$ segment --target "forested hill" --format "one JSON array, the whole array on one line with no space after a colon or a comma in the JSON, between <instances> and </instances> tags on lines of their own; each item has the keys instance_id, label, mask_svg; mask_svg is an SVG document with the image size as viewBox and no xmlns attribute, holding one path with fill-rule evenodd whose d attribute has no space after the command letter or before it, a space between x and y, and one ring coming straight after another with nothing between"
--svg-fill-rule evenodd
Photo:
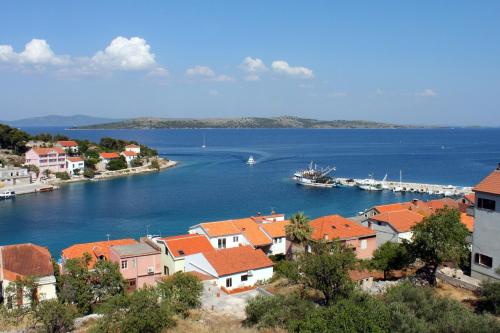
<instances>
[{"instance_id":1,"label":"forested hill","mask_svg":"<svg viewBox=\"0 0 500 333\"><path fill-rule=\"evenodd\" d=\"M285 116L284 117L268 118L251 117L237 118L218 118L196 119L184 118L186 119L162 118L138 118L114 122L74 127L74 129L157 129L168 128L172 129L183 128L414 128L417 126L412 126L392 124L359 120L319 120Z\"/></svg>"}]
</instances>

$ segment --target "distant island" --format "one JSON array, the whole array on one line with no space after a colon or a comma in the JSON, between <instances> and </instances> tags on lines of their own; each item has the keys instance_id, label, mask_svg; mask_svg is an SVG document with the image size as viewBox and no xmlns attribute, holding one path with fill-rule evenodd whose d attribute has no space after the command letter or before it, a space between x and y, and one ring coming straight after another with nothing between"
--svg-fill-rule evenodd
<instances>
[{"instance_id":1,"label":"distant island","mask_svg":"<svg viewBox=\"0 0 500 333\"><path fill-rule=\"evenodd\" d=\"M45 116L32 117L9 121L4 121L0 120L0 123L6 124L15 127L70 127L90 125L102 123L107 123L120 121L121 119L104 118L100 117L96 117L85 115L73 115L69 116L53 115L47 115Z\"/></svg>"},{"instance_id":2,"label":"distant island","mask_svg":"<svg viewBox=\"0 0 500 333\"><path fill-rule=\"evenodd\" d=\"M428 126L420 126L402 125L359 120L320 120L287 116L269 118L261 117L221 118L207 118L203 119L187 118L136 118L119 121L80 126L76 126L71 129L179 129L224 128L308 128L315 129L352 128L413 128L430 127Z\"/></svg>"}]
</instances>

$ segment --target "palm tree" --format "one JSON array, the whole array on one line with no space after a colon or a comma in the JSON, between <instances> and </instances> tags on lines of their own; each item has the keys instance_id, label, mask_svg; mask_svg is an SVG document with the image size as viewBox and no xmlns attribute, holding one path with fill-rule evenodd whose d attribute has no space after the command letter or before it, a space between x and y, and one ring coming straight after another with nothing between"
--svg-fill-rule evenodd
<instances>
[{"instance_id":1,"label":"palm tree","mask_svg":"<svg viewBox=\"0 0 500 333\"><path fill-rule=\"evenodd\" d=\"M312 228L309 224L309 219L303 212L299 212L295 214L290 218L290 223L285 228L286 235L289 240L293 243L304 246L305 253L307 253L307 249L308 241L312 232ZM293 254L293 244L292 246L292 256Z\"/></svg>"}]
</instances>

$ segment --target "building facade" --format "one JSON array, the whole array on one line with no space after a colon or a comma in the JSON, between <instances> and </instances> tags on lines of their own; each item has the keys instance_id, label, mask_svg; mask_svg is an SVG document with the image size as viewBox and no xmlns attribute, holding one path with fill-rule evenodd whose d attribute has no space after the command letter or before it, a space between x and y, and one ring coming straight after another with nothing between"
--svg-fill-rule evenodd
<instances>
[{"instance_id":1,"label":"building facade","mask_svg":"<svg viewBox=\"0 0 500 333\"><path fill-rule=\"evenodd\" d=\"M13 167L0 167L0 186L6 186L25 185L31 183L31 177L27 169L23 168Z\"/></svg>"},{"instance_id":2,"label":"building facade","mask_svg":"<svg viewBox=\"0 0 500 333\"><path fill-rule=\"evenodd\" d=\"M62 148L58 147L53 147L51 148L33 148L28 151L25 156L25 164L30 165L37 166L41 173L45 170L49 170L51 172L66 172L66 152Z\"/></svg>"},{"instance_id":3,"label":"building facade","mask_svg":"<svg viewBox=\"0 0 500 333\"><path fill-rule=\"evenodd\" d=\"M66 160L66 166L67 172L71 175L78 175L83 173L85 167L85 163L82 157L67 157Z\"/></svg>"}]
</instances>

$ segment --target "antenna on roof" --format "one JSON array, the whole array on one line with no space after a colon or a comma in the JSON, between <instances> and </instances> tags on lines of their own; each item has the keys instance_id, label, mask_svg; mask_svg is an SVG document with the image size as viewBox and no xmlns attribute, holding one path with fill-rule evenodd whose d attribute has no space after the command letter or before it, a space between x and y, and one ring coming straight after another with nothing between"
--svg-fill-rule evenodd
<instances>
[{"instance_id":1,"label":"antenna on roof","mask_svg":"<svg viewBox=\"0 0 500 333\"><path fill-rule=\"evenodd\" d=\"M146 227L146 237L148 237L149 233L149 228L150 224L147 224Z\"/></svg>"},{"instance_id":2,"label":"antenna on roof","mask_svg":"<svg viewBox=\"0 0 500 333\"><path fill-rule=\"evenodd\" d=\"M108 233L106 234L107 238L108 243L110 240L110 234Z\"/></svg>"}]
</instances>

